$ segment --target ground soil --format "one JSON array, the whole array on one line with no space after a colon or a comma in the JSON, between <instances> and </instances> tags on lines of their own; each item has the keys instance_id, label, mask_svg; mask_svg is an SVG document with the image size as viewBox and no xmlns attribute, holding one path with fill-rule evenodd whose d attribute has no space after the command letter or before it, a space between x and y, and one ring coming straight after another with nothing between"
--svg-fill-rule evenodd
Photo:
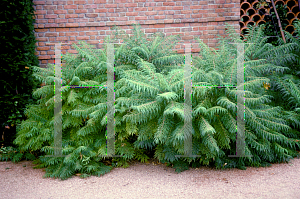
<instances>
[{"instance_id":1,"label":"ground soil","mask_svg":"<svg viewBox=\"0 0 300 199\"><path fill-rule=\"evenodd\" d=\"M82 179L78 176L74 176L64 181L52 178L42 178L45 173L44 169L33 169L34 164L30 161L22 161L18 163L6 162L0 162L0 198L3 199L27 199L86 198L134 198L138 199L143 198L164 198L168 199L179 198L241 198L250 199L254 198L273 199L293 199L300 198L300 159L296 158L287 163L274 164L270 167L249 167L245 170L233 169L218 170L204 166L199 168L191 168L181 173L177 174L173 168L167 167L163 164L159 164L153 158L147 163L132 162L129 168L114 168L111 172L100 177L92 176L88 178Z\"/></svg>"}]
</instances>

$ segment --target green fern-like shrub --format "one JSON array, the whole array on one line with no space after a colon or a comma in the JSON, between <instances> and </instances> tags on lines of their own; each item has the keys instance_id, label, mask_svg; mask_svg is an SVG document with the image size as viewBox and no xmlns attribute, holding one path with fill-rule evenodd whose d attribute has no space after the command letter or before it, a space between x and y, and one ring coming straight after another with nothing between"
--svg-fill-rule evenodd
<instances>
[{"instance_id":1,"label":"green fern-like shrub","mask_svg":"<svg viewBox=\"0 0 300 199\"><path fill-rule=\"evenodd\" d=\"M193 157L179 158L174 155L184 155L184 134L185 130L184 121L184 56L174 52L173 48L178 40L177 36L168 37L158 34L148 38L140 31L139 26L135 26L132 37L117 31L113 38L109 36L105 41L113 43L118 38L124 40L123 44L115 47L115 131L116 137L115 148L116 154L123 157L112 159L114 165L127 167L130 160L136 159L144 163L150 158L146 152L153 151L157 160L173 165L177 172L185 170L190 166L209 165L218 168L237 167L243 169L247 166L265 166L278 162L284 162L297 156L297 147L299 148L299 132L291 128L289 120L299 124L299 118L293 110L285 110L280 106L271 106L272 96L267 94L262 82L271 82L264 74L271 72L280 73L289 69L270 61L269 55L273 52L286 51L295 47L294 43L276 47L266 44L261 30L255 30L253 36L249 35L247 42L252 44L246 45L245 52L245 81L243 85L245 92L245 155L252 155L253 157L228 158L236 153L236 98L237 88L231 87L220 88L214 87L194 87L192 96L193 155L198 155L202 157ZM82 173L81 177L86 177L92 175L103 175L111 170L112 166L104 164L106 152L106 137L107 90L105 86L98 88L62 88L62 131L63 153L67 157L47 157L41 156L35 163L39 164L36 168L47 167L45 177L55 177L66 179L77 173ZM42 151L49 155L54 155L54 75L53 64L46 69L36 67L35 75L41 82L45 82L46 86L35 90L33 94L41 98L37 104L29 107L26 111L28 119L21 124L15 142L21 150ZM198 39L201 50L200 56L193 58L192 71L192 79L193 85L236 85L237 54L235 45L229 45L228 40L235 43L242 42L232 29L228 28L229 39L220 39L219 51L209 49L202 41ZM77 57L67 54L63 56L65 65L62 70L62 85L106 85L107 77L106 54L107 48L96 50L84 42L80 46L74 45L78 52Z\"/></svg>"}]
</instances>

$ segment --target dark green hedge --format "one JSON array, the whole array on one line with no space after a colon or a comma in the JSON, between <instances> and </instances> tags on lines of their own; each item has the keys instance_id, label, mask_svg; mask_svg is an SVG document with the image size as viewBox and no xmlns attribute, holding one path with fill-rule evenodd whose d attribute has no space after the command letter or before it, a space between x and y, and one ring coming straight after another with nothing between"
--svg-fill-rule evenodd
<instances>
[{"instance_id":1,"label":"dark green hedge","mask_svg":"<svg viewBox=\"0 0 300 199\"><path fill-rule=\"evenodd\" d=\"M0 44L1 48L0 55L1 86L0 107L1 105L0 122L2 128L6 125L14 126L15 125L25 118L23 112L27 104L33 104L37 100L33 98L31 94L33 89L37 87L37 81L32 76L32 66L38 66L39 62L37 56L35 55L36 41L34 33L34 25L35 19L33 19L34 13L33 0L1 0L0 5L1 9L0 14Z\"/></svg>"}]
</instances>

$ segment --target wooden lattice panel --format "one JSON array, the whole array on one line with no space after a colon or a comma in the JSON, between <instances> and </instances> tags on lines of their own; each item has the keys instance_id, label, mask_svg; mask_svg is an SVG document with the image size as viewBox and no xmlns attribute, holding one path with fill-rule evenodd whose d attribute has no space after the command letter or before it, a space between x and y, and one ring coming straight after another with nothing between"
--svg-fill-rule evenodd
<instances>
[{"instance_id":1,"label":"wooden lattice panel","mask_svg":"<svg viewBox=\"0 0 300 199\"><path fill-rule=\"evenodd\" d=\"M259 4L259 0L241 0L240 8L240 25L241 35L243 35L244 34L246 29L248 29L247 25L258 25L266 23L265 18L265 16L269 13L273 11L273 7L271 5L271 8L268 6L261 7L257 9L257 5ZM287 17L286 19L282 21L282 18L280 22L286 22L284 23L288 24L285 29L287 31L293 35L294 37L295 35L295 29L293 25L293 21L296 19L300 19L300 14L298 1L296 0L274 0L275 5L287 5L288 10ZM276 20L278 19L273 19L274 20L278 21Z\"/></svg>"}]
</instances>

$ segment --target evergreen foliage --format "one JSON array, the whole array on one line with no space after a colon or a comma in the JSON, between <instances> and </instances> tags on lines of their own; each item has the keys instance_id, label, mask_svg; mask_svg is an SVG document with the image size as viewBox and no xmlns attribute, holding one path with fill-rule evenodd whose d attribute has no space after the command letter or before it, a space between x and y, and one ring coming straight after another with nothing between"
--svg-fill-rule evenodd
<instances>
[{"instance_id":1,"label":"evergreen foliage","mask_svg":"<svg viewBox=\"0 0 300 199\"><path fill-rule=\"evenodd\" d=\"M157 35L147 38L141 32L139 26L134 26L134 36L115 34L115 38L108 37L106 41L113 43L118 38L123 39L124 43L115 49L115 112L116 154L123 157L112 159L120 166L128 167L128 160L135 159L143 162L149 159L145 151L153 150L157 159L162 162L172 163L178 172L188 169L188 165L209 165L219 168L237 167L243 169L247 166L266 166L270 163L283 162L297 156L296 150L299 145L299 132L292 129L286 115L297 124L300 120L294 111L288 111L279 106L270 106L272 96L265 93L263 82L271 82L264 74L272 72L279 73L289 69L269 60L271 52L285 52L295 47L294 43L276 47L265 43L261 29L255 30L253 34L247 37L247 43L254 43L245 47L245 81L244 85L246 106L245 121L245 154L253 157L228 158L236 152L236 96L237 88L231 87L220 88L212 87L194 87L192 95L193 150L193 155L201 155L200 158L184 158L180 159L174 156L184 154L184 75L184 56L172 52L176 38ZM45 176L66 179L77 173L82 173L81 177L106 174L112 167L102 163L106 154L106 107L107 91L105 87L98 88L62 88L63 138L63 154L68 157L39 157L37 168L47 167ZM41 98L37 105L30 106L26 111L29 119L23 122L19 131L15 144L19 145L20 150L40 150L52 156L54 152L53 134L54 128L54 74L53 65L49 65L48 69L36 68L35 76L46 83L44 87L37 89L33 94ZM221 39L220 44L220 50L211 50L199 39L201 52L199 57L193 58L192 71L192 85L236 85L236 78L237 56L236 47L227 42L242 42L232 29L228 28L229 39ZM68 54L62 57L65 62L62 72L63 85L106 85L106 47L102 50L93 49L88 45L81 42L81 47L74 45L79 53L75 57Z\"/></svg>"},{"instance_id":2,"label":"evergreen foliage","mask_svg":"<svg viewBox=\"0 0 300 199\"><path fill-rule=\"evenodd\" d=\"M271 60L285 66L289 68L289 70L283 74L270 74L269 77L272 81L270 93L273 95L275 100L271 104L283 106L284 110L289 111L285 116L289 124L289 125L293 126L293 130L297 130L300 131L300 125L299 121L300 117L300 42L299 38L300 34L300 23L299 19L294 21L295 32L298 36L294 37L288 32L284 31L287 42L287 44L285 45L283 40L279 37L279 42L280 46L282 46L293 45L293 48L286 49L286 52L277 52Z\"/></svg>"},{"instance_id":3,"label":"evergreen foliage","mask_svg":"<svg viewBox=\"0 0 300 199\"><path fill-rule=\"evenodd\" d=\"M17 125L25 118L24 114L24 110L28 104L35 104L37 99L32 97L32 91L37 88L37 81L33 78L32 73L33 73L32 66L38 65L38 57L35 55L36 41L34 33L34 15L33 0L2 0L0 3L1 8L0 15L0 44L2 49L0 53L0 57L1 65L0 64L1 76L0 80L2 87L1 91L0 104L1 108L0 119L1 131L3 126L12 126ZM9 136L14 137L14 135L9 135L5 135L5 140L9 140ZM13 143L4 143L8 146L14 146ZM10 134L16 133L11 131Z\"/></svg>"}]
</instances>

